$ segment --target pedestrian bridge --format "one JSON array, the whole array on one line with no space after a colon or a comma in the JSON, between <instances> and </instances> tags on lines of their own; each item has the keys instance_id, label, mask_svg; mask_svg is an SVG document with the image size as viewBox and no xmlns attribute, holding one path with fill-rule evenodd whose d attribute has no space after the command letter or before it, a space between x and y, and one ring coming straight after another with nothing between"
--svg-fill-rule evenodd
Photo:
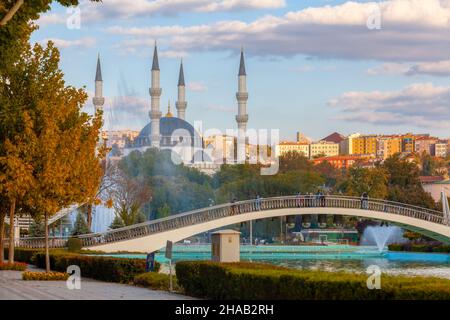
<instances>
[{"instance_id":1,"label":"pedestrian bridge","mask_svg":"<svg viewBox=\"0 0 450 320\"><path fill-rule=\"evenodd\" d=\"M388 222L406 229L421 233L442 242L450 243L450 222L447 214L433 210L389 201L373 199L362 201L360 198L328 195L319 200L314 196L287 196L244 201L214 206L179 214L164 218L109 231L102 233L96 233L79 236L83 244L83 248L102 251L110 253L119 251L152 252L163 248L168 240L176 242L204 232L230 225L258 219L296 215L326 214L352 216ZM44 246L43 239L23 238L18 241L17 246L35 248ZM50 247L65 247L65 239L56 238L50 240Z\"/></svg>"}]
</instances>

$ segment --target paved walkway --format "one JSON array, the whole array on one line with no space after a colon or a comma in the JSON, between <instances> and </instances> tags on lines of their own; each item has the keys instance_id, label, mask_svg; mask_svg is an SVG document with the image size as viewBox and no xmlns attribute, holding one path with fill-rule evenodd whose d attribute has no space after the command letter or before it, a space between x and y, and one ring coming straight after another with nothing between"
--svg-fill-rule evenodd
<instances>
[{"instance_id":1,"label":"paved walkway","mask_svg":"<svg viewBox=\"0 0 450 320\"><path fill-rule=\"evenodd\" d=\"M22 272L16 271L0 271L0 300L20 300L24 299L29 300L176 300L193 299L186 296L159 291L122 284L102 282L90 279L82 278L80 290L69 290L66 286L66 281L25 281L21 279ZM30 267L29 270L37 271L37 269Z\"/></svg>"}]
</instances>

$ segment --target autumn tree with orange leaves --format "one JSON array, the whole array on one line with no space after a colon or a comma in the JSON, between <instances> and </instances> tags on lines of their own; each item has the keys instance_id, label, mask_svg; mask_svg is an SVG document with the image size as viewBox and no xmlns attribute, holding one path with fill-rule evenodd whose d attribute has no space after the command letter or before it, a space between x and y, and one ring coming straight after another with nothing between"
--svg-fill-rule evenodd
<instances>
[{"instance_id":1,"label":"autumn tree with orange leaves","mask_svg":"<svg viewBox=\"0 0 450 320\"><path fill-rule=\"evenodd\" d=\"M45 48L37 43L32 49L29 45L5 80L1 83L0 100L1 113L6 104L17 114L24 114L20 124L27 130L26 139L19 139L10 142L10 153L5 142L0 161L1 177L11 184L0 193L9 200L10 208L16 203L18 199L33 217L44 217L45 227L46 270L50 272L48 242L49 236L48 219L62 209L76 203L88 202L95 189L99 188L102 177L101 159L105 156L105 150L97 147L102 123L100 110L93 117L81 110L87 99L86 91L66 85L59 67L60 53L51 41ZM7 92L13 97L12 101L7 102L5 96ZM22 180L14 183L14 177L21 176ZM25 131L17 130L19 137Z\"/></svg>"}]
</instances>

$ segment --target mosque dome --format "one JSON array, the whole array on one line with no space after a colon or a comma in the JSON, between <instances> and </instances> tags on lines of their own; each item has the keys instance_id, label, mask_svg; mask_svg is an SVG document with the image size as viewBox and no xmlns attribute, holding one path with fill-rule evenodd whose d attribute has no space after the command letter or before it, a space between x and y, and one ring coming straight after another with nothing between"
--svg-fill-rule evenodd
<instances>
[{"instance_id":1,"label":"mosque dome","mask_svg":"<svg viewBox=\"0 0 450 320\"><path fill-rule=\"evenodd\" d=\"M200 134L195 130L193 126L186 121L168 114L160 119L160 131L161 139L160 143L161 147L171 147L175 145L179 142L186 141L185 139L191 140L191 146L201 148L203 144ZM151 134L151 122L144 127L136 138L134 142L135 147L150 146L151 142L150 138Z\"/></svg>"}]
</instances>

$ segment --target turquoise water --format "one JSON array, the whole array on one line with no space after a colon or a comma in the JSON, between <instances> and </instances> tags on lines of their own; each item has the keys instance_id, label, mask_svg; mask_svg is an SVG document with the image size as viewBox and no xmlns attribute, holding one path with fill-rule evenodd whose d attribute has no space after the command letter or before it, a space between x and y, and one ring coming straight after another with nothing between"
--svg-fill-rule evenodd
<instances>
[{"instance_id":1,"label":"turquoise water","mask_svg":"<svg viewBox=\"0 0 450 320\"><path fill-rule=\"evenodd\" d=\"M393 274L435 276L450 279L450 254L429 253L390 252L386 251L381 253L374 247L348 246L344 245L326 246L254 246L242 245L241 250L241 261L247 261L271 264L299 269L334 271L365 272L369 265L378 265L383 273ZM211 260L210 245L174 245L173 250L173 262L185 260ZM113 254L117 257L146 259L146 254ZM163 263L163 269L168 262L164 255L164 249L156 254L156 261Z\"/></svg>"}]
</instances>

